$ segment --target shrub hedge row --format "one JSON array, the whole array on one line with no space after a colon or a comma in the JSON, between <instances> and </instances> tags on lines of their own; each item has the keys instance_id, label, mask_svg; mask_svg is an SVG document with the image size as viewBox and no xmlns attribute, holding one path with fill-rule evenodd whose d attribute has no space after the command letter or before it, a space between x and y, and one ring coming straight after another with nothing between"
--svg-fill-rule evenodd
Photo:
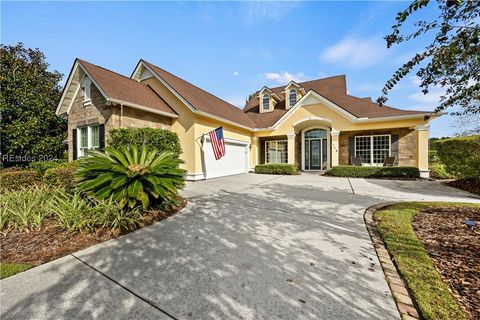
<instances>
[{"instance_id":1,"label":"shrub hedge row","mask_svg":"<svg viewBox=\"0 0 480 320\"><path fill-rule=\"evenodd\" d=\"M2 170L0 173L0 185L2 189L9 190L17 190L23 187L29 187L41 184L41 175L37 171L29 170Z\"/></svg>"},{"instance_id":2,"label":"shrub hedge row","mask_svg":"<svg viewBox=\"0 0 480 320\"><path fill-rule=\"evenodd\" d=\"M462 178L475 178L480 179L480 135L475 136L461 137L438 140L434 143L437 150L437 155L442 163L444 164L447 172L452 174L457 177Z\"/></svg>"},{"instance_id":3,"label":"shrub hedge row","mask_svg":"<svg viewBox=\"0 0 480 320\"><path fill-rule=\"evenodd\" d=\"M340 177L347 177L378 178L382 177L395 178L419 178L420 174L419 169L415 167L385 167L353 166L336 166L326 173L326 175Z\"/></svg>"},{"instance_id":4,"label":"shrub hedge row","mask_svg":"<svg viewBox=\"0 0 480 320\"><path fill-rule=\"evenodd\" d=\"M181 147L177 134L168 130L151 128L115 128L109 131L109 137L107 140L107 146L119 149L123 147L131 148L131 147L135 146L140 150L145 145L149 151L155 149L161 152L164 151L171 151L178 157L181 153Z\"/></svg>"},{"instance_id":5,"label":"shrub hedge row","mask_svg":"<svg viewBox=\"0 0 480 320\"><path fill-rule=\"evenodd\" d=\"M74 162L67 162L48 169L44 173L43 178L44 183L51 186L62 187L68 192L74 191L75 185L75 173L77 162L73 161Z\"/></svg>"},{"instance_id":6,"label":"shrub hedge row","mask_svg":"<svg viewBox=\"0 0 480 320\"><path fill-rule=\"evenodd\" d=\"M28 164L28 168L36 171L43 176L47 169L54 168L63 164L67 162L67 160L61 159L63 160L49 161L37 161L31 162Z\"/></svg>"},{"instance_id":7,"label":"shrub hedge row","mask_svg":"<svg viewBox=\"0 0 480 320\"><path fill-rule=\"evenodd\" d=\"M293 175L298 174L298 167L297 165L289 164L260 164L262 165L257 165L255 168L255 173L264 174L270 174L289 175Z\"/></svg>"}]
</instances>

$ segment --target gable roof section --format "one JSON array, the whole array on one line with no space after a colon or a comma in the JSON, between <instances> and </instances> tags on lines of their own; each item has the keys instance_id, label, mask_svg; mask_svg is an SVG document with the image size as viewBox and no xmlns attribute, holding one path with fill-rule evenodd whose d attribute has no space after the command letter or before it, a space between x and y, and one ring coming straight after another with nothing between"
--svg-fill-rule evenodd
<instances>
[{"instance_id":1,"label":"gable roof section","mask_svg":"<svg viewBox=\"0 0 480 320\"><path fill-rule=\"evenodd\" d=\"M154 65L142 59L139 63L143 63L174 90L178 95L186 101L189 105L195 109L194 112L199 111L206 114L206 115L227 120L234 124L238 124L244 127L251 128L255 128L256 126L252 119L246 115L243 111L227 102L204 90L174 75L169 72Z\"/></svg>"},{"instance_id":2,"label":"gable roof section","mask_svg":"<svg viewBox=\"0 0 480 320\"><path fill-rule=\"evenodd\" d=\"M326 78L299 83L299 85L309 91L313 91L322 96L331 102L340 107L352 115L357 118L378 118L399 116L428 114L430 112L424 111L402 110L386 106L380 107L377 103L364 99L355 97L347 94L345 74ZM285 101L283 100L276 105L272 113L259 113L259 107L258 100L253 98L248 101L243 111L255 122L259 128L272 126L290 110L285 110ZM272 88L270 89L279 95L284 90L285 86Z\"/></svg>"},{"instance_id":3,"label":"gable roof section","mask_svg":"<svg viewBox=\"0 0 480 320\"><path fill-rule=\"evenodd\" d=\"M79 85L80 77L76 74L80 67L98 88L100 92L104 95L106 100L111 102L160 114L172 117L178 117L175 111L151 88L143 83L140 83L122 75L80 59L76 59L65 88L57 112L58 114L68 112L64 104L65 92L71 89L67 87L75 84Z\"/></svg>"}]
</instances>

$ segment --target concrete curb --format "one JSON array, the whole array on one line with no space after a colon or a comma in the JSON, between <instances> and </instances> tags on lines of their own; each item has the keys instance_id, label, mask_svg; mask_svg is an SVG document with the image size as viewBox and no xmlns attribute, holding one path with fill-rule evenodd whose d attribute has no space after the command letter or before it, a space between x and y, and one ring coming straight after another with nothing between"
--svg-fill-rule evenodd
<instances>
[{"instance_id":1,"label":"concrete curb","mask_svg":"<svg viewBox=\"0 0 480 320\"><path fill-rule=\"evenodd\" d=\"M398 310L403 320L407 320L420 319L419 314L414 305L413 300L405 284L400 276L396 267L386 248L384 243L373 219L373 214L377 211L385 208L395 203L393 201L388 203L383 203L372 206L367 209L364 214L364 219L374 247L385 275L385 277L392 293Z\"/></svg>"}]
</instances>

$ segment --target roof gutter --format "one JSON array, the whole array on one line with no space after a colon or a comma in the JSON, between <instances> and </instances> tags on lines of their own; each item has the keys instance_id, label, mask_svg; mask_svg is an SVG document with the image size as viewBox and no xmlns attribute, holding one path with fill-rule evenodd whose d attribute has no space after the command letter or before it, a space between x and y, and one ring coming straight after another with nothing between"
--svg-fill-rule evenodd
<instances>
[{"instance_id":1,"label":"roof gutter","mask_svg":"<svg viewBox=\"0 0 480 320\"><path fill-rule=\"evenodd\" d=\"M420 118L424 118L425 116L429 116L433 118L436 117L446 114L445 112L434 114L433 114L429 112L424 112L426 113L413 114L409 115L395 116L386 117L372 118L359 118L354 120L353 122L358 123L380 122L398 120L404 120Z\"/></svg>"},{"instance_id":2,"label":"roof gutter","mask_svg":"<svg viewBox=\"0 0 480 320\"><path fill-rule=\"evenodd\" d=\"M161 115L173 118L178 118L178 115L154 109L140 105L133 103L132 103L118 99L107 97L106 96L106 100L109 102L137 109Z\"/></svg>"},{"instance_id":3,"label":"roof gutter","mask_svg":"<svg viewBox=\"0 0 480 320\"><path fill-rule=\"evenodd\" d=\"M227 123L233 126L234 126L250 131L255 131L256 129L246 126L242 125L232 121L207 113L199 110L195 112L195 113L202 116L217 120L222 122Z\"/></svg>"}]
</instances>

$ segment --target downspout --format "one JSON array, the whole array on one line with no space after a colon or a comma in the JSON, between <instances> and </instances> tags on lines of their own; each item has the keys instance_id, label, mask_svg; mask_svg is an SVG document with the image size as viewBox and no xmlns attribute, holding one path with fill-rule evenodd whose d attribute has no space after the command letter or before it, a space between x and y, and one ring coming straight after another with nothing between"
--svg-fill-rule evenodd
<instances>
[{"instance_id":1,"label":"downspout","mask_svg":"<svg viewBox=\"0 0 480 320\"><path fill-rule=\"evenodd\" d=\"M122 128L123 120L122 122L123 118L123 104L121 104L120 107L120 117L119 121L120 119L119 123L120 121L119 127Z\"/></svg>"}]
</instances>

